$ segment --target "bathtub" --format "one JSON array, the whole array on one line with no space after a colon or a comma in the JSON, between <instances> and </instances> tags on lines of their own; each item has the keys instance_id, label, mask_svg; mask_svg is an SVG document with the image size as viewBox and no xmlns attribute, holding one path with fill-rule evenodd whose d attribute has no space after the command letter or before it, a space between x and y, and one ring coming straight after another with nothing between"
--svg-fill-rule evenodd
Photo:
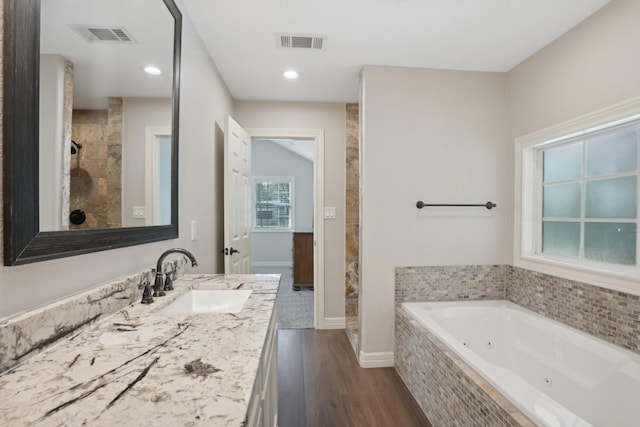
<instances>
[{"instance_id":1,"label":"bathtub","mask_svg":"<svg viewBox=\"0 0 640 427\"><path fill-rule=\"evenodd\" d=\"M463 301L451 302L402 303L402 308L409 313L409 318L426 328L536 424L543 426L569 426L574 427L593 426L640 427L640 355L613 345L530 311L508 301Z\"/></svg>"}]
</instances>

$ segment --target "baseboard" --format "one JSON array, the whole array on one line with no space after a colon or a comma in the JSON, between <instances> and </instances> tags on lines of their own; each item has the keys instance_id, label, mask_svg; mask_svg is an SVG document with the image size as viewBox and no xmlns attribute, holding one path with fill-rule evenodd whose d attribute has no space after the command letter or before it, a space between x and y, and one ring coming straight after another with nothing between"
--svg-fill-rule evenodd
<instances>
[{"instance_id":1,"label":"baseboard","mask_svg":"<svg viewBox=\"0 0 640 427\"><path fill-rule=\"evenodd\" d=\"M359 360L360 367L367 368L394 367L394 352L379 352L367 353L360 351Z\"/></svg>"},{"instance_id":2,"label":"baseboard","mask_svg":"<svg viewBox=\"0 0 640 427\"><path fill-rule=\"evenodd\" d=\"M267 267L285 267L292 268L293 266L293 262L291 261L285 261L281 262L252 262L251 265L252 269L254 267L262 268Z\"/></svg>"},{"instance_id":3,"label":"baseboard","mask_svg":"<svg viewBox=\"0 0 640 427\"><path fill-rule=\"evenodd\" d=\"M321 329L345 329L345 318L343 317L336 317L332 318L325 318L324 321L323 328Z\"/></svg>"}]
</instances>

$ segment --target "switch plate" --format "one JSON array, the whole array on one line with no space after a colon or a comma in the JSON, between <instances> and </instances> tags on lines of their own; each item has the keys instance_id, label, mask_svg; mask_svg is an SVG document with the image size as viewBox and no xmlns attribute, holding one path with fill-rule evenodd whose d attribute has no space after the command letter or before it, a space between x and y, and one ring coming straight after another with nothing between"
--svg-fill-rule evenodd
<instances>
[{"instance_id":1,"label":"switch plate","mask_svg":"<svg viewBox=\"0 0 640 427\"><path fill-rule=\"evenodd\" d=\"M196 241L197 239L197 222L196 220L192 220L191 223L191 239L192 241Z\"/></svg>"},{"instance_id":2,"label":"switch plate","mask_svg":"<svg viewBox=\"0 0 640 427\"><path fill-rule=\"evenodd\" d=\"M145 206L133 206L133 218L136 219L144 219L145 217Z\"/></svg>"},{"instance_id":3,"label":"switch plate","mask_svg":"<svg viewBox=\"0 0 640 427\"><path fill-rule=\"evenodd\" d=\"M334 207L324 207L324 218L327 219L336 219L336 208Z\"/></svg>"}]
</instances>

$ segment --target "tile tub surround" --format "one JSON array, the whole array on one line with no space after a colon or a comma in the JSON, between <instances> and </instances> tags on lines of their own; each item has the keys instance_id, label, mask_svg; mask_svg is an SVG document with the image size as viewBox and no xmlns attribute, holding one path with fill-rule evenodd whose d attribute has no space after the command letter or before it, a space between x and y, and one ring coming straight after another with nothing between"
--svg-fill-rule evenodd
<instances>
[{"instance_id":1,"label":"tile tub surround","mask_svg":"<svg viewBox=\"0 0 640 427\"><path fill-rule=\"evenodd\" d=\"M105 316L113 313L133 303L141 301L142 291L137 286L146 279L153 285L154 278L150 268L86 291L33 310L5 318L0 320L0 372L5 370L33 356L63 338L78 331ZM175 277L180 277L187 269L187 258L181 258L163 263L163 271L175 271Z\"/></svg>"},{"instance_id":2,"label":"tile tub surround","mask_svg":"<svg viewBox=\"0 0 640 427\"><path fill-rule=\"evenodd\" d=\"M401 302L416 301L424 301L498 299L506 299L547 317L622 347L640 353L640 296L629 294L508 265L476 266L451 266L397 267L395 273L395 298L396 308Z\"/></svg>"},{"instance_id":3,"label":"tile tub surround","mask_svg":"<svg viewBox=\"0 0 640 427\"><path fill-rule=\"evenodd\" d=\"M508 265L506 272L506 298L511 301L537 313L632 351L640 354L640 296L603 288L571 280L565 279Z\"/></svg>"},{"instance_id":4,"label":"tile tub surround","mask_svg":"<svg viewBox=\"0 0 640 427\"><path fill-rule=\"evenodd\" d=\"M497 299L505 299L505 274L507 266L503 265L456 265L448 266L395 267L395 302L397 306L403 302L420 301L429 301Z\"/></svg>"},{"instance_id":5,"label":"tile tub surround","mask_svg":"<svg viewBox=\"0 0 640 427\"><path fill-rule=\"evenodd\" d=\"M187 275L175 282L175 292L151 305L134 304L110 316L6 373L0 377L0 425L89 425L96 426L135 425L173 426L178 425L220 425L241 426L245 418L269 324L272 318L280 275ZM156 312L189 289L196 289L204 284L209 288L254 290L240 314L223 314L170 315Z\"/></svg>"},{"instance_id":6,"label":"tile tub surround","mask_svg":"<svg viewBox=\"0 0 640 427\"><path fill-rule=\"evenodd\" d=\"M410 320L409 316L401 307L396 307L396 338L395 368L424 412L434 426L448 426L455 425L471 427L500 426L536 426L533 422L455 354L443 343L425 328Z\"/></svg>"}]
</instances>

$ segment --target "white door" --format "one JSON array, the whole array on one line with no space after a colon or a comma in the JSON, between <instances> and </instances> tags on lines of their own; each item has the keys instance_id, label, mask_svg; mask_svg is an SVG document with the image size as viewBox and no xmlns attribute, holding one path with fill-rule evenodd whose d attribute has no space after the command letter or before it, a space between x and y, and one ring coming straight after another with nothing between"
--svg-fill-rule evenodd
<instances>
[{"instance_id":1,"label":"white door","mask_svg":"<svg viewBox=\"0 0 640 427\"><path fill-rule=\"evenodd\" d=\"M229 116L227 122L227 127L225 135L224 154L224 244L225 264L225 274L249 274L251 270L251 231L252 221L250 175L251 138L245 130Z\"/></svg>"}]
</instances>

